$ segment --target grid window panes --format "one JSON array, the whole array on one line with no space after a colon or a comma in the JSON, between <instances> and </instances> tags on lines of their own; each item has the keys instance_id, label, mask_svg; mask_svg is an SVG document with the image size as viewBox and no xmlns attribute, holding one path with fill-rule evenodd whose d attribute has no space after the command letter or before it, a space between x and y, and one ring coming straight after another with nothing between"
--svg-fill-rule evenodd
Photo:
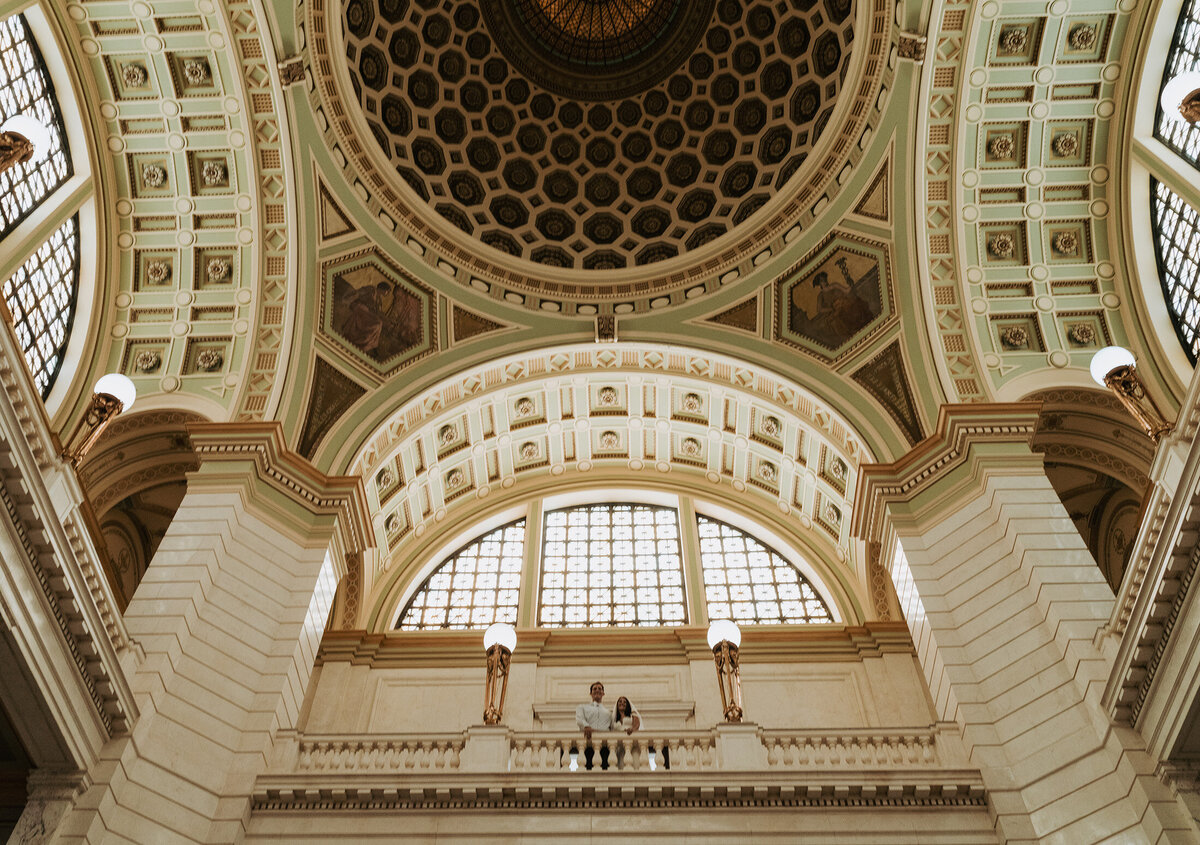
<instances>
[{"instance_id":1,"label":"grid window panes","mask_svg":"<svg viewBox=\"0 0 1200 845\"><path fill-rule=\"evenodd\" d=\"M1151 185L1151 199L1156 255L1167 304L1184 348L1191 362L1195 364L1200 353L1200 252L1200 214L1163 184L1152 180Z\"/></svg>"},{"instance_id":2,"label":"grid window panes","mask_svg":"<svg viewBox=\"0 0 1200 845\"><path fill-rule=\"evenodd\" d=\"M686 617L678 515L676 509L633 504L600 504L548 512L546 516L538 618L539 626L565 627L685 625Z\"/></svg>"},{"instance_id":3,"label":"grid window panes","mask_svg":"<svg viewBox=\"0 0 1200 845\"><path fill-rule=\"evenodd\" d=\"M401 630L457 629L484 628L495 622L516 623L521 573L525 543L525 521L519 520L491 532L462 549L435 570L405 607L396 627Z\"/></svg>"},{"instance_id":4,"label":"grid window panes","mask_svg":"<svg viewBox=\"0 0 1200 845\"><path fill-rule=\"evenodd\" d=\"M0 22L0 123L19 114L27 114L36 118L49 129L51 139L48 157L39 162L31 161L15 165L0 175L0 238L6 235L53 191L72 175L72 167L65 150L63 125L53 88L44 63L31 34L25 17L17 13Z\"/></svg>"},{"instance_id":5,"label":"grid window panes","mask_svg":"<svg viewBox=\"0 0 1200 845\"><path fill-rule=\"evenodd\" d=\"M749 535L729 525L709 518L698 517L702 568L709 619L725 618L747 624L787 624L833 622L834 618L826 604L804 576L780 555Z\"/></svg>"},{"instance_id":6,"label":"grid window panes","mask_svg":"<svg viewBox=\"0 0 1200 845\"><path fill-rule=\"evenodd\" d=\"M44 397L48 395L60 368L68 339L78 283L79 246L78 215L64 222L3 285L4 300L12 315L16 337L25 355L36 385Z\"/></svg>"},{"instance_id":7,"label":"grid window panes","mask_svg":"<svg viewBox=\"0 0 1200 845\"><path fill-rule=\"evenodd\" d=\"M1166 64L1163 82L1164 86L1171 78L1183 72L1200 71L1200 0L1186 0L1180 16ZM1177 115L1167 115L1159 104L1155 122L1155 137L1193 164L1200 167L1200 124L1189 124Z\"/></svg>"}]
</instances>

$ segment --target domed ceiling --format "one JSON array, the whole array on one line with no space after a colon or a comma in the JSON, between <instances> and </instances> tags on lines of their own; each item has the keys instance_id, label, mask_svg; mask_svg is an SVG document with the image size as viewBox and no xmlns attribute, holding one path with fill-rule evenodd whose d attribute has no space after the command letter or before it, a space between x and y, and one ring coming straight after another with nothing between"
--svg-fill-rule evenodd
<instances>
[{"instance_id":1,"label":"domed ceiling","mask_svg":"<svg viewBox=\"0 0 1200 845\"><path fill-rule=\"evenodd\" d=\"M593 270L645 265L675 257L722 236L757 211L802 166L827 123L846 74L853 34L851 0L796 0L751 4L733 0L349 0L343 9L343 36L355 95L374 136L400 178L441 216L468 236L504 253L545 265Z\"/></svg>"}]
</instances>

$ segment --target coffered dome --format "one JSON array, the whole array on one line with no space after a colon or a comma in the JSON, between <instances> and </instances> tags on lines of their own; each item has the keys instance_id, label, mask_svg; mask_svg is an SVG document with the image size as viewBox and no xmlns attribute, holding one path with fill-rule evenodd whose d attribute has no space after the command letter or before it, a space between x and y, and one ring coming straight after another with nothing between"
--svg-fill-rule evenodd
<instances>
[{"instance_id":1,"label":"coffered dome","mask_svg":"<svg viewBox=\"0 0 1200 845\"><path fill-rule=\"evenodd\" d=\"M732 0L693 3L674 0L522 0L516 3L461 3L432 0L350 0L343 9L343 32L352 85L368 126L398 175L416 195L461 232L497 251L544 265L592 270L645 265L673 258L723 236L755 213L801 169L829 120L847 71L854 32L850 0L817 0L748 4Z\"/></svg>"}]
</instances>

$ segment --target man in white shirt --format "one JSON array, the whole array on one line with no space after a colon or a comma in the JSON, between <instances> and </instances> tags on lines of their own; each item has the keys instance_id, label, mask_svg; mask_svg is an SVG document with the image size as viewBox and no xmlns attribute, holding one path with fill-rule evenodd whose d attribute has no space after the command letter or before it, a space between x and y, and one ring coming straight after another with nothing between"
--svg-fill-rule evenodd
<instances>
[{"instance_id":1,"label":"man in white shirt","mask_svg":"<svg viewBox=\"0 0 1200 845\"><path fill-rule=\"evenodd\" d=\"M600 682L594 682L590 688L591 701L578 706L576 712L577 726L582 729L585 740L585 753L586 769L592 769L594 750L591 740L593 730L610 731L613 727L611 712L601 704L604 694L604 685ZM601 769L608 769L609 748L604 745L601 749Z\"/></svg>"}]
</instances>

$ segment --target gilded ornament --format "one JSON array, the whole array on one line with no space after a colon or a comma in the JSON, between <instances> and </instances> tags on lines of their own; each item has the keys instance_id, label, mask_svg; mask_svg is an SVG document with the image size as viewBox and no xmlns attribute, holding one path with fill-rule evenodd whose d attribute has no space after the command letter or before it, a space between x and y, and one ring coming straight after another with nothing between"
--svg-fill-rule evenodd
<instances>
[{"instance_id":1,"label":"gilded ornament","mask_svg":"<svg viewBox=\"0 0 1200 845\"><path fill-rule=\"evenodd\" d=\"M151 260L146 263L145 268L145 274L147 281L153 284L160 284L164 283L169 279L171 272L171 266L167 261L157 260Z\"/></svg>"},{"instance_id":2,"label":"gilded ornament","mask_svg":"<svg viewBox=\"0 0 1200 845\"><path fill-rule=\"evenodd\" d=\"M601 434L600 441L601 447L606 450L614 450L618 448L620 444L620 439L616 432L612 431L606 431Z\"/></svg>"},{"instance_id":3,"label":"gilded ornament","mask_svg":"<svg viewBox=\"0 0 1200 845\"><path fill-rule=\"evenodd\" d=\"M1094 327L1088 323L1074 323L1068 329L1068 337L1074 344L1082 346L1090 346L1095 344L1097 337Z\"/></svg>"},{"instance_id":4,"label":"gilded ornament","mask_svg":"<svg viewBox=\"0 0 1200 845\"><path fill-rule=\"evenodd\" d=\"M683 409L690 413L696 413L701 410L702 404L700 396L695 393L689 392L683 397L682 404Z\"/></svg>"},{"instance_id":5,"label":"gilded ornament","mask_svg":"<svg viewBox=\"0 0 1200 845\"><path fill-rule=\"evenodd\" d=\"M1027 30L1023 27L1014 27L1004 30L1001 36L999 45L1001 52L1008 54L1020 54L1025 50L1028 40Z\"/></svg>"},{"instance_id":6,"label":"gilded ornament","mask_svg":"<svg viewBox=\"0 0 1200 845\"><path fill-rule=\"evenodd\" d=\"M454 489L463 485L466 479L465 475L461 469L453 469L445 477L447 489Z\"/></svg>"},{"instance_id":7,"label":"gilded ornament","mask_svg":"<svg viewBox=\"0 0 1200 845\"><path fill-rule=\"evenodd\" d=\"M1052 141L1052 148L1054 153L1060 157L1072 157L1078 154L1079 148L1079 139L1075 133L1067 132L1056 134Z\"/></svg>"},{"instance_id":8,"label":"gilded ornament","mask_svg":"<svg viewBox=\"0 0 1200 845\"><path fill-rule=\"evenodd\" d=\"M122 80L127 87L136 88L144 87L148 81L148 71L143 65L136 63L127 63L122 65L121 70Z\"/></svg>"},{"instance_id":9,"label":"gilded ornament","mask_svg":"<svg viewBox=\"0 0 1200 845\"><path fill-rule=\"evenodd\" d=\"M1078 254L1079 250L1079 239L1077 234L1072 231L1063 231L1055 234L1052 239L1052 246L1055 252L1065 256L1074 256Z\"/></svg>"},{"instance_id":10,"label":"gilded ornament","mask_svg":"<svg viewBox=\"0 0 1200 845\"><path fill-rule=\"evenodd\" d=\"M216 187L228 184L228 178L227 167L223 162L213 161L207 161L203 163L201 175L205 185L209 187Z\"/></svg>"},{"instance_id":11,"label":"gilded ornament","mask_svg":"<svg viewBox=\"0 0 1200 845\"><path fill-rule=\"evenodd\" d=\"M186 80L189 84L194 86L206 83L210 77L210 69L207 61L196 59L190 59L184 61L182 65L183 73Z\"/></svg>"},{"instance_id":12,"label":"gilded ornament","mask_svg":"<svg viewBox=\"0 0 1200 845\"><path fill-rule=\"evenodd\" d=\"M1012 258L1015 253L1015 239L1010 233L999 233L988 238L987 244L988 252L996 258L1004 260Z\"/></svg>"},{"instance_id":13,"label":"gilded ornament","mask_svg":"<svg viewBox=\"0 0 1200 845\"><path fill-rule=\"evenodd\" d=\"M539 449L536 443L532 441L530 441L521 445L520 450L520 458L527 461L536 459L539 455Z\"/></svg>"},{"instance_id":14,"label":"gilded ornament","mask_svg":"<svg viewBox=\"0 0 1200 845\"><path fill-rule=\"evenodd\" d=\"M223 281L229 277L231 272L231 263L228 259L222 258L212 258L207 262L206 269L207 278L209 282L219 282Z\"/></svg>"},{"instance_id":15,"label":"gilded ornament","mask_svg":"<svg viewBox=\"0 0 1200 845\"><path fill-rule=\"evenodd\" d=\"M761 481L768 483L774 483L778 476L778 470L774 464L767 462L762 462L758 468L758 476Z\"/></svg>"},{"instance_id":16,"label":"gilded ornament","mask_svg":"<svg viewBox=\"0 0 1200 845\"><path fill-rule=\"evenodd\" d=\"M1090 50L1094 47L1097 39L1097 27L1093 25L1079 24L1071 28L1068 37L1069 43L1072 49L1079 51Z\"/></svg>"},{"instance_id":17,"label":"gilded ornament","mask_svg":"<svg viewBox=\"0 0 1200 845\"><path fill-rule=\"evenodd\" d=\"M378 472L376 476L376 482L377 488L382 489L390 488L395 483L395 477L394 473L390 467L385 467Z\"/></svg>"},{"instance_id":18,"label":"gilded ornament","mask_svg":"<svg viewBox=\"0 0 1200 845\"><path fill-rule=\"evenodd\" d=\"M767 416L763 418L760 428L762 433L769 437L778 437L781 431L781 424L779 418L772 416Z\"/></svg>"},{"instance_id":19,"label":"gilded ornament","mask_svg":"<svg viewBox=\"0 0 1200 845\"><path fill-rule=\"evenodd\" d=\"M701 451L701 444L697 439L689 437L684 439L681 443L680 450L685 457L694 458L699 456Z\"/></svg>"},{"instance_id":20,"label":"gilded ornament","mask_svg":"<svg viewBox=\"0 0 1200 845\"><path fill-rule=\"evenodd\" d=\"M223 364L223 355L218 349L206 349L199 352L196 359L196 365L197 369L207 372L212 372L220 369Z\"/></svg>"},{"instance_id":21,"label":"gilded ornament","mask_svg":"<svg viewBox=\"0 0 1200 845\"><path fill-rule=\"evenodd\" d=\"M1015 150L1015 142L1012 134L1001 134L992 137L988 143L988 153L992 158L1006 160L1012 158Z\"/></svg>"},{"instance_id":22,"label":"gilded ornament","mask_svg":"<svg viewBox=\"0 0 1200 845\"><path fill-rule=\"evenodd\" d=\"M143 350L136 355L134 362L134 366L137 371L149 373L158 369L161 364L161 355L157 351L149 350Z\"/></svg>"},{"instance_id":23,"label":"gilded ornament","mask_svg":"<svg viewBox=\"0 0 1200 845\"><path fill-rule=\"evenodd\" d=\"M1029 348L1029 335L1027 330L1022 326L1008 326L1001 329L999 334L1001 343L1004 348L1012 350L1021 349Z\"/></svg>"},{"instance_id":24,"label":"gilded ornament","mask_svg":"<svg viewBox=\"0 0 1200 845\"><path fill-rule=\"evenodd\" d=\"M600 389L598 396L599 405L611 407L616 405L618 400L618 395L616 389L612 387L605 387Z\"/></svg>"},{"instance_id":25,"label":"gilded ornament","mask_svg":"<svg viewBox=\"0 0 1200 845\"><path fill-rule=\"evenodd\" d=\"M522 397L515 403L515 410L518 418L524 418L532 416L535 412L536 408L535 404L531 398L527 397Z\"/></svg>"},{"instance_id":26,"label":"gilded ornament","mask_svg":"<svg viewBox=\"0 0 1200 845\"><path fill-rule=\"evenodd\" d=\"M455 426L448 424L442 426L438 432L438 436L439 444L444 447L453 444L458 437L458 431Z\"/></svg>"},{"instance_id":27,"label":"gilded ornament","mask_svg":"<svg viewBox=\"0 0 1200 845\"><path fill-rule=\"evenodd\" d=\"M143 166L141 173L143 184L150 188L158 188L163 186L166 181L166 172L164 168L159 165L148 164Z\"/></svg>"}]
</instances>

